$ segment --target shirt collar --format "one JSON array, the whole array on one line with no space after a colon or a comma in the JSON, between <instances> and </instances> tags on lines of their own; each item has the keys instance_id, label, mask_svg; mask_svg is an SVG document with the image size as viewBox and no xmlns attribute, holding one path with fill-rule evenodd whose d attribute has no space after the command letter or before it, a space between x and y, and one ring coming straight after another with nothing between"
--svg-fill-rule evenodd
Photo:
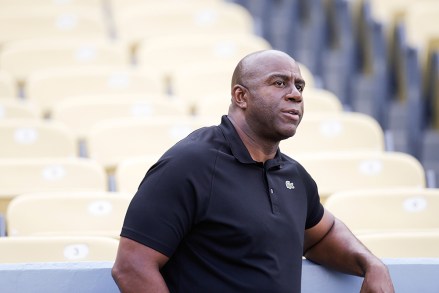
<instances>
[{"instance_id":1,"label":"shirt collar","mask_svg":"<svg viewBox=\"0 0 439 293\"><path fill-rule=\"evenodd\" d=\"M221 123L219 126L229 144L232 153L236 159L242 163L249 164L253 164L258 163L253 160L251 156L238 134L234 126L226 114L221 119ZM281 153L279 147L274 158L274 159L267 161L268 167L270 168L283 165L283 161Z\"/></svg>"}]
</instances>

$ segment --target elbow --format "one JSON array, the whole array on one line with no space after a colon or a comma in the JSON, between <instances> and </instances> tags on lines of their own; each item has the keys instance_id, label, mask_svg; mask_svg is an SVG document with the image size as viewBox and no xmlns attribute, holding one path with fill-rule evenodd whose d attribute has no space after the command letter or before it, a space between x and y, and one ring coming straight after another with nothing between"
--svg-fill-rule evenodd
<instances>
[{"instance_id":1,"label":"elbow","mask_svg":"<svg viewBox=\"0 0 439 293\"><path fill-rule=\"evenodd\" d=\"M124 292L124 290L122 289L127 287L123 284L126 283L128 273L116 262L113 266L111 270L111 275L116 284L121 292Z\"/></svg>"}]
</instances>

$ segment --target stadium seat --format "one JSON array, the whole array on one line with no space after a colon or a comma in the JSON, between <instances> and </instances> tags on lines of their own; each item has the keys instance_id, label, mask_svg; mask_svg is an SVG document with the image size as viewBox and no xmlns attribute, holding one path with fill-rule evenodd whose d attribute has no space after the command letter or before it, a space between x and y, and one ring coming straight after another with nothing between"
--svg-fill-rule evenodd
<instances>
[{"instance_id":1,"label":"stadium seat","mask_svg":"<svg viewBox=\"0 0 439 293\"><path fill-rule=\"evenodd\" d=\"M96 162L85 158L45 158L27 159L21 158L19 159L0 159L0 213L4 213L10 200L19 194L31 192L68 190L75 191L104 191L108 190L107 176L103 167Z\"/></svg>"},{"instance_id":2,"label":"stadium seat","mask_svg":"<svg viewBox=\"0 0 439 293\"><path fill-rule=\"evenodd\" d=\"M140 41L159 35L190 33L252 33L254 28L251 14L243 7L233 3L217 1L194 1L174 2L170 4L166 1L147 1L140 4L123 7L113 11L114 17L114 24L117 38L132 45L133 51Z\"/></svg>"},{"instance_id":3,"label":"stadium seat","mask_svg":"<svg viewBox=\"0 0 439 293\"><path fill-rule=\"evenodd\" d=\"M26 101L21 100L17 99L0 99L0 121L3 119L17 118L22 119L20 118L31 119L41 119L41 114L38 108Z\"/></svg>"},{"instance_id":4,"label":"stadium seat","mask_svg":"<svg viewBox=\"0 0 439 293\"><path fill-rule=\"evenodd\" d=\"M218 124L219 119L210 120L193 118L189 117L185 119L177 117L173 119L167 116L162 118L158 117L151 119L142 119L124 118L108 120L103 121L96 124L91 128L85 142L89 157L98 162L105 167L108 173L112 174L118 163L125 159L132 157L161 154L174 144L199 127Z\"/></svg>"},{"instance_id":5,"label":"stadium seat","mask_svg":"<svg viewBox=\"0 0 439 293\"><path fill-rule=\"evenodd\" d=\"M119 240L109 237L75 236L46 236L42 237L32 236L24 237L0 237L0 249L2 253L0 256L0 264L31 263L65 262L100 261L114 261L116 257Z\"/></svg>"},{"instance_id":6,"label":"stadium seat","mask_svg":"<svg viewBox=\"0 0 439 293\"><path fill-rule=\"evenodd\" d=\"M311 88L316 87L316 83L314 75L310 69L310 68L300 62L298 62L299 67L301 72L302 77L305 81L307 90L308 89Z\"/></svg>"},{"instance_id":7,"label":"stadium seat","mask_svg":"<svg viewBox=\"0 0 439 293\"><path fill-rule=\"evenodd\" d=\"M305 167L317 183L321 197L323 202L335 192L346 191L353 189L366 188L372 189L392 187L412 187L421 188L426 187L426 183L425 172L420 162L413 157L405 153L395 152L386 152L370 151L360 152L342 152L312 153L296 155L292 155L295 159Z\"/></svg>"},{"instance_id":8,"label":"stadium seat","mask_svg":"<svg viewBox=\"0 0 439 293\"><path fill-rule=\"evenodd\" d=\"M0 67L7 71L17 80L23 84L31 73L42 69L55 68L71 66L94 66L98 65L117 66L127 66L131 61L129 53L123 44L114 41L106 40L67 38L61 40L58 38L37 38L39 39L21 40L7 43L2 50L0 54Z\"/></svg>"},{"instance_id":9,"label":"stadium seat","mask_svg":"<svg viewBox=\"0 0 439 293\"><path fill-rule=\"evenodd\" d=\"M439 229L439 219L437 216L437 211L439 207L439 189L427 188L415 188L411 187L401 188L378 188L378 183L375 189L360 189L333 193L325 202L325 207L341 220L352 230L358 234L395 231L415 231L433 229Z\"/></svg>"},{"instance_id":10,"label":"stadium seat","mask_svg":"<svg viewBox=\"0 0 439 293\"><path fill-rule=\"evenodd\" d=\"M102 0L62 0L58 1L50 0L39 0L38 5L50 7L57 7L61 8L68 7L74 7L78 6L83 7L99 8L102 4ZM0 0L0 5L5 6L20 6L24 8L35 4L35 1L31 0Z\"/></svg>"},{"instance_id":11,"label":"stadium seat","mask_svg":"<svg viewBox=\"0 0 439 293\"><path fill-rule=\"evenodd\" d=\"M109 37L109 32L105 22L103 12L100 8L92 9L89 7L73 7L69 6L59 7L39 5L38 4L28 5L25 10L21 5L14 5L3 7L0 13L0 47L7 42L24 39L44 37L73 37L90 38L105 39Z\"/></svg>"},{"instance_id":12,"label":"stadium seat","mask_svg":"<svg viewBox=\"0 0 439 293\"><path fill-rule=\"evenodd\" d=\"M136 192L142 180L149 168L155 164L158 160L161 154L146 156L141 157L129 158L121 161L117 164L114 175L115 181L115 187L118 192L125 192L133 194Z\"/></svg>"},{"instance_id":13,"label":"stadium seat","mask_svg":"<svg viewBox=\"0 0 439 293\"><path fill-rule=\"evenodd\" d=\"M229 107L231 103L231 95L230 91L228 92L208 93L201 98L194 101L193 106L193 111L194 115L201 117L210 117L219 119L223 115L227 115Z\"/></svg>"},{"instance_id":14,"label":"stadium seat","mask_svg":"<svg viewBox=\"0 0 439 293\"><path fill-rule=\"evenodd\" d=\"M98 66L94 67L87 67L48 69L39 71L31 74L27 82L27 90L26 97L37 105L41 106L46 115L50 115L51 108L56 102L67 99L73 96L99 94L142 94L146 95L157 94L164 94L165 90L160 77L152 72L127 68L125 67L119 68L103 66Z\"/></svg>"},{"instance_id":15,"label":"stadium seat","mask_svg":"<svg viewBox=\"0 0 439 293\"><path fill-rule=\"evenodd\" d=\"M217 62L207 62L203 64L196 64L186 67L178 68L171 73L171 79L172 95L173 95L187 102L194 111L197 101L203 99L207 96L214 94L224 94L224 96L229 96L231 92L231 77L235 68L236 64L235 62Z\"/></svg>"},{"instance_id":16,"label":"stadium seat","mask_svg":"<svg viewBox=\"0 0 439 293\"><path fill-rule=\"evenodd\" d=\"M172 72L177 68L186 67L190 67L194 65L215 62L229 62L237 64L240 59L246 55L253 52L271 48L270 44L264 39L253 34L247 33L229 33L225 34L205 33L183 34L176 34L152 37L141 42L136 51L136 61L139 66L153 68L162 72L165 77L169 79Z\"/></svg>"},{"instance_id":17,"label":"stadium seat","mask_svg":"<svg viewBox=\"0 0 439 293\"><path fill-rule=\"evenodd\" d=\"M429 112L426 121L427 126L433 125L436 129L439 129L439 110L439 79L438 58L439 52L439 27L431 24L436 22L439 17L439 2L431 0L424 0L422 1L417 1L408 6L403 25L407 46L417 50L418 59L416 65L420 68L422 81L421 87L422 97L419 102L427 104L425 106ZM407 93L413 89L406 83L405 85ZM408 67L404 70L408 72L414 69ZM405 80L410 81L410 79Z\"/></svg>"},{"instance_id":18,"label":"stadium seat","mask_svg":"<svg viewBox=\"0 0 439 293\"><path fill-rule=\"evenodd\" d=\"M143 95L128 95L108 94L106 95L95 95L72 97L72 98L55 104L52 111L52 119L65 125L76 135L79 140L84 140L92 126L98 122L108 119L121 118L144 118L162 116L184 117L189 116L189 107L182 101L176 99L172 99L168 96L162 95L153 95L149 96Z\"/></svg>"},{"instance_id":19,"label":"stadium seat","mask_svg":"<svg viewBox=\"0 0 439 293\"><path fill-rule=\"evenodd\" d=\"M420 231L389 232L360 234L358 237L362 243L366 245L375 255L381 258L439 258L439 250L437 249L439 246L439 229L434 229L436 230Z\"/></svg>"},{"instance_id":20,"label":"stadium seat","mask_svg":"<svg viewBox=\"0 0 439 293\"><path fill-rule=\"evenodd\" d=\"M21 194L13 198L8 206L6 214L7 234L9 237L18 236L60 236L64 235L89 236L102 236L118 238L128 206L132 198L129 194L109 192L58 192L54 193L46 192Z\"/></svg>"},{"instance_id":21,"label":"stadium seat","mask_svg":"<svg viewBox=\"0 0 439 293\"><path fill-rule=\"evenodd\" d=\"M121 9L126 9L127 7L131 7L139 5L146 5L145 3L154 5L157 1L153 0L108 0L107 2L111 11L117 11ZM208 3L212 3L214 4L218 2L222 2L225 0L185 0L185 3L189 3L189 4L197 2ZM169 5L173 5L175 4L174 0L162 0L160 1L166 3ZM14 0L9 0L12 1Z\"/></svg>"},{"instance_id":22,"label":"stadium seat","mask_svg":"<svg viewBox=\"0 0 439 293\"><path fill-rule=\"evenodd\" d=\"M343 111L343 106L339 98L333 93L331 91L320 88L306 86L305 90L303 94L306 115L309 113L321 112L330 113L338 113Z\"/></svg>"},{"instance_id":23,"label":"stadium seat","mask_svg":"<svg viewBox=\"0 0 439 293\"><path fill-rule=\"evenodd\" d=\"M77 142L72 131L62 124L51 121L44 121L41 119L17 119L6 119L0 120L0 158L30 158L53 157L75 157L79 155Z\"/></svg>"},{"instance_id":24,"label":"stadium seat","mask_svg":"<svg viewBox=\"0 0 439 293\"><path fill-rule=\"evenodd\" d=\"M18 96L18 86L16 82L10 73L3 70L0 70L0 99L13 98L17 98Z\"/></svg>"},{"instance_id":25,"label":"stadium seat","mask_svg":"<svg viewBox=\"0 0 439 293\"><path fill-rule=\"evenodd\" d=\"M384 136L384 132L376 121L368 115L352 112L321 113L323 112L309 113L306 109L302 121L294 136L285 140L280 142L280 149L287 154L294 156L302 153L327 152L362 151L385 151ZM305 99L305 109L306 107L306 97Z\"/></svg>"}]
</instances>

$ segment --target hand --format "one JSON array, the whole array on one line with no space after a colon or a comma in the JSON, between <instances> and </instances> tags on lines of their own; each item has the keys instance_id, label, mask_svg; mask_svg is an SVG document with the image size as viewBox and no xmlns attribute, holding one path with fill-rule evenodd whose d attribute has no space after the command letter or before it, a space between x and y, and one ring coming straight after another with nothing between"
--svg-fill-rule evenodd
<instances>
[{"instance_id":1,"label":"hand","mask_svg":"<svg viewBox=\"0 0 439 293\"><path fill-rule=\"evenodd\" d=\"M386 266L382 264L369 269L366 273L363 282L360 293L393 293L395 292L391 278L388 270Z\"/></svg>"}]
</instances>

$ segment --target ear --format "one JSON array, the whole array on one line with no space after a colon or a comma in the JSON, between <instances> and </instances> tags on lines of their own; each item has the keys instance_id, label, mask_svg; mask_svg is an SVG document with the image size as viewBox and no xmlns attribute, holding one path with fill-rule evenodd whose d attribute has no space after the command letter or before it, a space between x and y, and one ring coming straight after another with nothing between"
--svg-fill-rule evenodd
<instances>
[{"instance_id":1,"label":"ear","mask_svg":"<svg viewBox=\"0 0 439 293\"><path fill-rule=\"evenodd\" d=\"M232 89L232 101L240 108L245 109L247 106L248 92L246 88L242 86L237 84Z\"/></svg>"}]
</instances>

